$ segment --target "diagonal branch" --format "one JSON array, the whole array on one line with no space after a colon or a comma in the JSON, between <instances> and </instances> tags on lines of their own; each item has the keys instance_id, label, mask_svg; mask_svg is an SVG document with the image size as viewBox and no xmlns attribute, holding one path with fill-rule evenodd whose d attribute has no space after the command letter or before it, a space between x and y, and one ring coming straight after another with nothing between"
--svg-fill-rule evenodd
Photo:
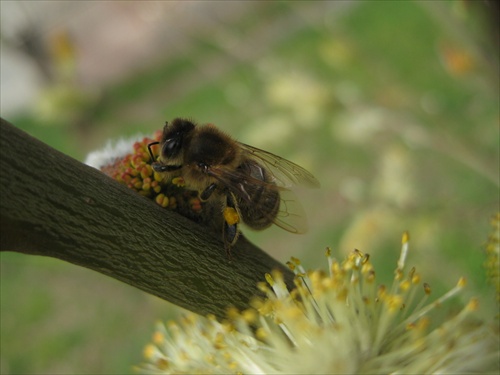
<instances>
[{"instance_id":1,"label":"diagonal branch","mask_svg":"<svg viewBox=\"0 0 500 375\"><path fill-rule=\"evenodd\" d=\"M197 224L175 213L162 208L100 172L77 161L53 149L1 119L0 134L0 250L53 257L100 272L202 315L213 314L220 318L225 317L227 307L231 305L242 309L246 308L251 297L259 294L256 284L263 279L265 273L277 269L283 273L288 287L293 288L293 273L244 238L240 239L233 250L234 260L227 259L221 239Z\"/></svg>"}]
</instances>

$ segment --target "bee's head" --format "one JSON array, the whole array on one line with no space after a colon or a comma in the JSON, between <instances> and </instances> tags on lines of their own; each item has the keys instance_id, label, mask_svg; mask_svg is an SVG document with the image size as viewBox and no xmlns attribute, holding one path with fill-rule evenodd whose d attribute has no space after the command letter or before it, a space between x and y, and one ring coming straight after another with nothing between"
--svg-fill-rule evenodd
<instances>
[{"instance_id":1,"label":"bee's head","mask_svg":"<svg viewBox=\"0 0 500 375\"><path fill-rule=\"evenodd\" d=\"M163 132L162 138L160 143L161 145L161 158L165 160L177 158L179 155L185 142L185 138L194 130L195 124L191 121L179 118L175 118L171 123L166 123Z\"/></svg>"}]
</instances>

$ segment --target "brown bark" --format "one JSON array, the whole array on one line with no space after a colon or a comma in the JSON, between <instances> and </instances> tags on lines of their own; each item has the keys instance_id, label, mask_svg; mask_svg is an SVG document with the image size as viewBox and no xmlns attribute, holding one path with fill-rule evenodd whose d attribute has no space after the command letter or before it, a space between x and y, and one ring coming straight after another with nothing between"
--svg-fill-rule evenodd
<instances>
[{"instance_id":1,"label":"brown bark","mask_svg":"<svg viewBox=\"0 0 500 375\"><path fill-rule=\"evenodd\" d=\"M251 297L260 294L255 285L264 279L264 274L275 269L281 270L289 287L293 287L293 273L244 238L240 238L233 251L233 260L227 259L221 239L197 224L175 213L162 208L100 172L57 151L28 135L2 119L0 129L0 250L53 257L100 272L202 315L213 314L220 318L224 317L228 306L246 308Z\"/></svg>"}]
</instances>

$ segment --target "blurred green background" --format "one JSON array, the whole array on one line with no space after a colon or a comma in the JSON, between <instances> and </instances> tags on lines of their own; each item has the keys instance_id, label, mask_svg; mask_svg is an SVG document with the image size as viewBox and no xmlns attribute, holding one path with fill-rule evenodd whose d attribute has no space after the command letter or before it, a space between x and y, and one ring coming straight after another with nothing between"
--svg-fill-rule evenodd
<instances>
[{"instance_id":1,"label":"blurred green background","mask_svg":"<svg viewBox=\"0 0 500 375\"><path fill-rule=\"evenodd\" d=\"M297 236L274 227L258 234L244 229L244 234L280 261L299 256L306 268L326 267L324 248L329 245L339 257L355 248L371 254L380 283L391 281L403 230L410 230L412 250L408 264L416 266L438 295L451 287L462 274L470 281L463 298L479 294L487 307L493 301L482 271L483 246L490 231L489 219L499 208L499 117L498 34L491 18L493 2L456 1L434 2L387 1L351 2L17 2L1 1L2 32L1 109L4 118L62 152L83 161L87 153L106 144L107 140L143 133L149 135L174 117L190 117L202 123L212 122L241 141L283 156L311 170L321 182L321 190L298 192L311 224L308 234ZM150 338L156 320L177 317L179 308L100 274L52 259L1 252L1 350L1 374L129 373L142 360L141 351Z\"/></svg>"}]
</instances>

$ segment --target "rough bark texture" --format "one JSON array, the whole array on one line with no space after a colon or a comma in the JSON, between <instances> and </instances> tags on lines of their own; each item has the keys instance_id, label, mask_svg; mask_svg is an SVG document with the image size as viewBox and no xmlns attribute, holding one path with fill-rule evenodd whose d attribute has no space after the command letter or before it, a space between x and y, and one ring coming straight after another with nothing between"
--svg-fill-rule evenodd
<instances>
[{"instance_id":1,"label":"rough bark texture","mask_svg":"<svg viewBox=\"0 0 500 375\"><path fill-rule=\"evenodd\" d=\"M162 208L100 172L77 161L55 150L21 131L2 119L0 129L0 250L53 257L100 272L202 315L213 314L220 318L224 317L228 305L246 308L251 297L259 293L256 287L257 281L262 281L265 273L277 269L284 273L287 286L293 288L293 273L244 238L240 238L233 251L233 260L227 259L221 239L204 228L175 213Z\"/></svg>"}]
</instances>

